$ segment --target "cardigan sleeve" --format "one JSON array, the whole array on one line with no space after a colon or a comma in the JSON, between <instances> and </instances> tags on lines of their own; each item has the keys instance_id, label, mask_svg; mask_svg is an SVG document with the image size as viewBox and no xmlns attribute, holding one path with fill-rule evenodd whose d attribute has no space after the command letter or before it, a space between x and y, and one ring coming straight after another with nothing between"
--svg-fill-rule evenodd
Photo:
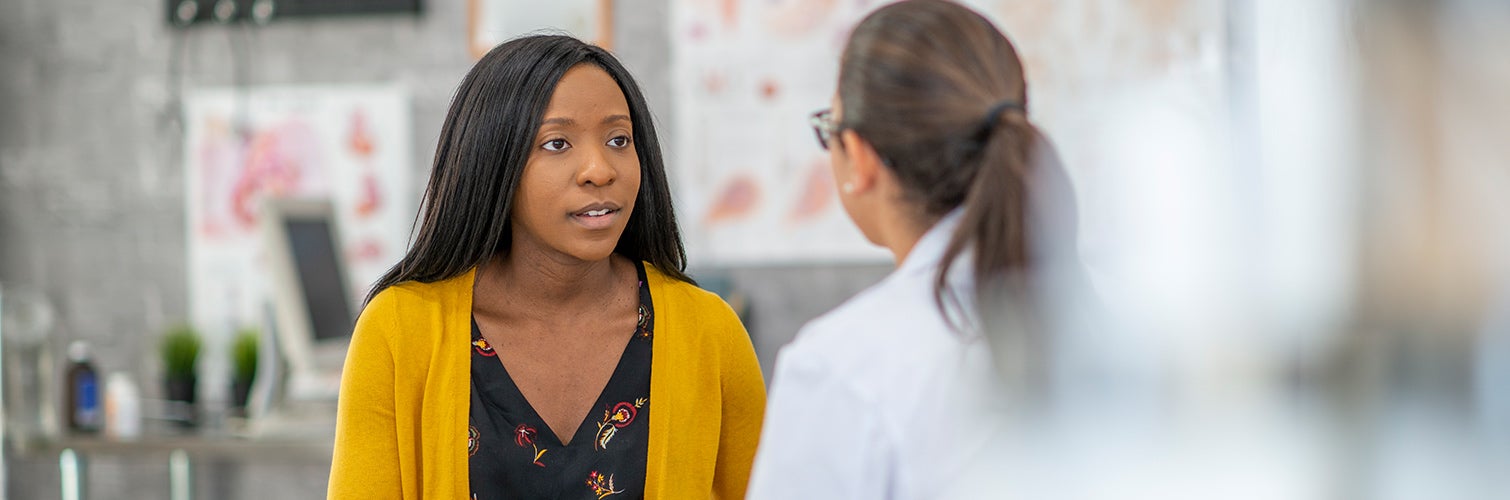
<instances>
[{"instance_id":1,"label":"cardigan sleeve","mask_svg":"<svg viewBox=\"0 0 1510 500\"><path fill-rule=\"evenodd\" d=\"M362 312L356 324L344 365L339 392L335 443L327 498L399 498L403 496L395 415L395 371L394 354L391 342L395 332L395 294L388 290L374 298Z\"/></svg>"},{"instance_id":2,"label":"cardigan sleeve","mask_svg":"<svg viewBox=\"0 0 1510 500\"><path fill-rule=\"evenodd\" d=\"M719 301L719 313L726 316L727 332L722 336L721 357L722 366L721 381L721 429L717 453L714 481L714 492L717 498L723 500L744 498L764 418L766 395L763 376L749 335L737 317L727 304Z\"/></svg>"}]
</instances>

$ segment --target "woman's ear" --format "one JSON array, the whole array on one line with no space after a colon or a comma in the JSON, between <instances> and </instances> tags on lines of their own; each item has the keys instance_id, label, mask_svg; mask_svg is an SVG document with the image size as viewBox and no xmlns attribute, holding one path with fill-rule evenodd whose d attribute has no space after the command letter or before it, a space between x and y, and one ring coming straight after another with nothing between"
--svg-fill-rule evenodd
<instances>
[{"instance_id":1,"label":"woman's ear","mask_svg":"<svg viewBox=\"0 0 1510 500\"><path fill-rule=\"evenodd\" d=\"M843 181L842 189L849 195L859 195L874 189L883 165L880 157L869 142L852 130L847 129L842 131L839 138L848 157L850 169L850 178Z\"/></svg>"}]
</instances>

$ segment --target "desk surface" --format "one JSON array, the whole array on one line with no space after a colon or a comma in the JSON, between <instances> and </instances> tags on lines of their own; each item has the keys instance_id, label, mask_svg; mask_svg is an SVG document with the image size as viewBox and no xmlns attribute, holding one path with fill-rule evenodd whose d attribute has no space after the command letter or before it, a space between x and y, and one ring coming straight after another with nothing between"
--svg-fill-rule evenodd
<instances>
[{"instance_id":1,"label":"desk surface","mask_svg":"<svg viewBox=\"0 0 1510 500\"><path fill-rule=\"evenodd\" d=\"M68 448L85 455L164 455L181 450L197 458L214 458L257 461L268 460L289 460L327 462L332 458L334 433L310 432L294 434L241 435L222 431L196 432L192 431L168 432L150 430L139 438L128 440L121 440L98 435L70 435L58 437L26 437L12 436L8 439L16 450L24 455L38 454L55 455Z\"/></svg>"},{"instance_id":2,"label":"desk surface","mask_svg":"<svg viewBox=\"0 0 1510 500\"><path fill-rule=\"evenodd\" d=\"M281 440L182 436L178 437L146 437L129 441L95 437L75 437L32 443L27 447L30 451L49 454L58 453L66 449L72 449L79 453L94 455L149 455L168 454L174 451L181 450L195 457L252 460L284 460L295 459L329 461L332 456L332 442L324 440Z\"/></svg>"}]
</instances>

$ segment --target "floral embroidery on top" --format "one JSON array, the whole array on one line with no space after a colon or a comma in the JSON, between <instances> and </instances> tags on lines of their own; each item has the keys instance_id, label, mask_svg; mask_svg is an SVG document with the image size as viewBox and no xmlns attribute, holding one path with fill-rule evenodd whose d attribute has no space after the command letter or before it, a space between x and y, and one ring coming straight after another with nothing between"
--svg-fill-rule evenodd
<instances>
[{"instance_id":1,"label":"floral embroidery on top","mask_svg":"<svg viewBox=\"0 0 1510 500\"><path fill-rule=\"evenodd\" d=\"M588 423L599 423L598 427L577 430L573 434L580 438L566 443L547 437L549 430L502 363L502 348L484 336L476 317L472 317L467 357L471 365L471 401L467 419L468 486L471 500L486 499L494 496L528 498L583 497L603 500L645 497L648 438L651 410L649 406L652 348L656 316L645 263L636 263L637 280L621 282L637 284L638 304L625 304L635 306L636 318L620 359L609 380L591 404L603 410L597 422L593 422L594 412L587 415ZM547 465L545 455L552 457ZM509 446L511 434L514 447Z\"/></svg>"},{"instance_id":2,"label":"floral embroidery on top","mask_svg":"<svg viewBox=\"0 0 1510 500\"><path fill-rule=\"evenodd\" d=\"M592 471L585 483L592 489L594 494L596 494L598 499L602 499L609 496L622 493L622 490L616 490L614 487L612 473L606 477L597 471Z\"/></svg>"},{"instance_id":3,"label":"floral embroidery on top","mask_svg":"<svg viewBox=\"0 0 1510 500\"><path fill-rule=\"evenodd\" d=\"M485 339L477 338L472 343L474 349L478 354L489 357L495 357L496 353L489 343Z\"/></svg>"},{"instance_id":4,"label":"floral embroidery on top","mask_svg":"<svg viewBox=\"0 0 1510 500\"><path fill-rule=\"evenodd\" d=\"M636 417L639 408L643 407L648 400L644 398L639 398L632 404L625 402L621 402L605 410L603 421L597 424L598 430L594 445L594 450L601 450L606 449L607 445L618 429L628 426Z\"/></svg>"},{"instance_id":5,"label":"floral embroidery on top","mask_svg":"<svg viewBox=\"0 0 1510 500\"><path fill-rule=\"evenodd\" d=\"M530 446L534 451L533 464L542 467L546 466L539 460L547 450L539 449L535 442L535 438L538 434L537 430L524 424L519 424L515 430L515 442L519 447Z\"/></svg>"},{"instance_id":6,"label":"floral embroidery on top","mask_svg":"<svg viewBox=\"0 0 1510 500\"><path fill-rule=\"evenodd\" d=\"M651 328L652 315L643 304L638 307L637 332L637 336L642 339L651 339Z\"/></svg>"}]
</instances>

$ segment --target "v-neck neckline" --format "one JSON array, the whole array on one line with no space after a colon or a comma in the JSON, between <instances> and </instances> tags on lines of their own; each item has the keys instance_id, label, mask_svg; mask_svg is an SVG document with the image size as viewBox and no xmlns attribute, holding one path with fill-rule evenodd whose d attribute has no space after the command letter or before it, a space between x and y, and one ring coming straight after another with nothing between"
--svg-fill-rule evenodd
<instances>
[{"instance_id":1,"label":"v-neck neckline","mask_svg":"<svg viewBox=\"0 0 1510 500\"><path fill-rule=\"evenodd\" d=\"M635 261L637 284L636 292L638 317L635 328L620 351L615 367L595 398L593 406L584 414L573 431L569 442L563 442L558 432L539 414L533 401L525 395L500 355L493 355L494 366L498 368L498 379L479 388L504 390L523 404L525 416L551 432L538 434L549 434L555 445L564 448L571 447L579 442L583 429L592 429L591 424L594 420L595 409L613 405L615 401L609 401L608 394L615 381L621 380L625 375L630 350L636 340L649 340L653 334L653 308L645 268L643 262ZM472 346L469 346L469 359L475 360L470 351L474 351L476 342L481 338L485 342L474 314L470 316ZM501 403L484 396L483 403L498 407ZM493 387L498 384L505 387Z\"/></svg>"},{"instance_id":2,"label":"v-neck neckline","mask_svg":"<svg viewBox=\"0 0 1510 500\"><path fill-rule=\"evenodd\" d=\"M549 435L554 445L565 448L578 443L583 429L591 429L595 409L612 403L606 401L605 397L613 383L623 377L629 356L627 354L632 344L638 337L637 333L631 335L620 352L618 360L613 371L598 392L593 405L584 415L571 434L571 439L568 443L562 441L558 432L539 414L533 401L524 394L500 356L492 356L500 378L493 389L508 391L511 398L518 398L523 404L526 417L549 430ZM471 322L473 339L482 338L479 326L474 318ZM484 403L497 406L499 404L491 398L482 398Z\"/></svg>"}]
</instances>

